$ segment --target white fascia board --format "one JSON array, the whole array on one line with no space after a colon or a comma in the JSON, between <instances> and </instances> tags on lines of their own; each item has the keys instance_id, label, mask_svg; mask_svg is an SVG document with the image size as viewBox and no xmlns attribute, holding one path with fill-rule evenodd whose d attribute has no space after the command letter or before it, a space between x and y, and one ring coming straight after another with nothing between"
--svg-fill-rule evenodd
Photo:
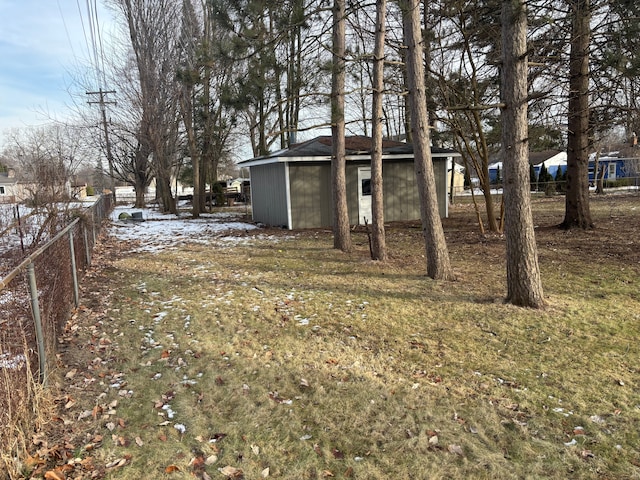
<instances>
[{"instance_id":1,"label":"white fascia board","mask_svg":"<svg viewBox=\"0 0 640 480\"><path fill-rule=\"evenodd\" d=\"M331 156L296 157L292 157L272 156L274 157L259 158L251 160L247 160L236 164L241 167L248 167L265 165L279 163L309 162L315 161L318 162L331 161Z\"/></svg>"},{"instance_id":2,"label":"white fascia board","mask_svg":"<svg viewBox=\"0 0 640 480\"><path fill-rule=\"evenodd\" d=\"M291 230L293 229L292 220L291 194L290 185L289 162L284 161L285 181L285 191L286 199L287 219L288 229Z\"/></svg>"},{"instance_id":3,"label":"white fascia board","mask_svg":"<svg viewBox=\"0 0 640 480\"><path fill-rule=\"evenodd\" d=\"M239 162L237 165L241 167L248 167L280 163L324 162L331 162L332 156L306 156L292 157L272 156L274 157L260 158ZM432 157L440 159L442 158L461 157L461 154L457 152L447 152L443 153L432 153ZM364 160L367 161L371 159L371 155L358 154L354 155L347 155L345 160L350 161ZM396 160L409 158L410 154L389 154L383 156L383 160Z\"/></svg>"}]
</instances>

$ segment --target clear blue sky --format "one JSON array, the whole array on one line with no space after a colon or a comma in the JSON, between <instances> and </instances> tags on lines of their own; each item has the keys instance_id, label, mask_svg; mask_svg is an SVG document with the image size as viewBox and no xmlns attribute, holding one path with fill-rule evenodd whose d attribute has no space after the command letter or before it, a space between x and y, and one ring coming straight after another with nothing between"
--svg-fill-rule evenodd
<instances>
[{"instance_id":1,"label":"clear blue sky","mask_svg":"<svg viewBox=\"0 0 640 480\"><path fill-rule=\"evenodd\" d=\"M0 0L0 138L7 129L48 123L47 116L66 118L72 101L68 91L79 65L88 63L91 42L90 17L86 10L97 5L97 18L105 37L112 22L110 12L101 7L99 0Z\"/></svg>"}]
</instances>

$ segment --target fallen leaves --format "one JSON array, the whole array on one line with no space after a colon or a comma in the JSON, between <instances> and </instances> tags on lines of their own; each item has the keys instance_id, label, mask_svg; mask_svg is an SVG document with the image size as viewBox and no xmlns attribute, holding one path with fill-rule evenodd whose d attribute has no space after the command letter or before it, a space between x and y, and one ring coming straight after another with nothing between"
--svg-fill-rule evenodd
<instances>
[{"instance_id":1,"label":"fallen leaves","mask_svg":"<svg viewBox=\"0 0 640 480\"><path fill-rule=\"evenodd\" d=\"M219 469L219 471L221 474L226 476L231 479L236 480L242 479L244 478L244 474L242 470L238 468L229 465Z\"/></svg>"},{"instance_id":2,"label":"fallen leaves","mask_svg":"<svg viewBox=\"0 0 640 480\"><path fill-rule=\"evenodd\" d=\"M105 466L106 469L113 469L122 467L130 463L131 459L132 459L132 455L127 454L120 458L119 458L107 463Z\"/></svg>"},{"instance_id":3,"label":"fallen leaves","mask_svg":"<svg viewBox=\"0 0 640 480\"><path fill-rule=\"evenodd\" d=\"M273 391L268 393L269 398L273 401L280 404L285 404L290 405L294 402L290 399L286 399L281 397L277 391Z\"/></svg>"},{"instance_id":4,"label":"fallen leaves","mask_svg":"<svg viewBox=\"0 0 640 480\"><path fill-rule=\"evenodd\" d=\"M46 472L44 476L45 480L65 480L66 478L65 474L60 470L56 469L57 470L51 470Z\"/></svg>"},{"instance_id":5,"label":"fallen leaves","mask_svg":"<svg viewBox=\"0 0 640 480\"><path fill-rule=\"evenodd\" d=\"M450 444L447 449L450 453L461 456L464 456L464 452L461 446L456 444Z\"/></svg>"}]
</instances>

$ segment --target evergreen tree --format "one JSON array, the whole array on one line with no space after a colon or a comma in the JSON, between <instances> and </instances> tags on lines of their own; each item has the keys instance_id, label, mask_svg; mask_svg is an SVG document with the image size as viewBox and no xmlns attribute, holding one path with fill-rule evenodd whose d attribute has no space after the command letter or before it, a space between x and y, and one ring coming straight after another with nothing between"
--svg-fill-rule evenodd
<instances>
[{"instance_id":1,"label":"evergreen tree","mask_svg":"<svg viewBox=\"0 0 640 480\"><path fill-rule=\"evenodd\" d=\"M566 181L566 172L563 172L562 168L558 165L554 179L555 184L557 192L564 192L566 187L565 183Z\"/></svg>"},{"instance_id":2,"label":"evergreen tree","mask_svg":"<svg viewBox=\"0 0 640 480\"><path fill-rule=\"evenodd\" d=\"M536 175L534 166L530 163L529 170L530 190L534 192L537 188L537 182L538 180Z\"/></svg>"},{"instance_id":3,"label":"evergreen tree","mask_svg":"<svg viewBox=\"0 0 640 480\"><path fill-rule=\"evenodd\" d=\"M538 191L546 191L548 185L553 179L553 178L546 167L544 163L542 163L540 169L538 177Z\"/></svg>"}]
</instances>

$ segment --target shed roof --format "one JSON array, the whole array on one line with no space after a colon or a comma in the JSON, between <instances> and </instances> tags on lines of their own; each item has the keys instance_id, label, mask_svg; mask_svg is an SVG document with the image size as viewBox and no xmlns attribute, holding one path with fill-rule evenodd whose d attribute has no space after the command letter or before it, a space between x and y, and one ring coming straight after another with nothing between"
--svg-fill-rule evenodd
<instances>
[{"instance_id":1,"label":"shed roof","mask_svg":"<svg viewBox=\"0 0 640 480\"><path fill-rule=\"evenodd\" d=\"M287 161L330 161L332 154L332 136L319 136L310 140L294 144L287 149L280 150L263 156L250 159L239 162L240 166L250 166ZM372 137L362 136L350 136L345 138L345 151L348 160L370 157ZM413 156L413 144L391 140L383 140L383 156L399 158ZM457 151L432 147L431 152L434 157L450 157L461 156Z\"/></svg>"}]
</instances>

